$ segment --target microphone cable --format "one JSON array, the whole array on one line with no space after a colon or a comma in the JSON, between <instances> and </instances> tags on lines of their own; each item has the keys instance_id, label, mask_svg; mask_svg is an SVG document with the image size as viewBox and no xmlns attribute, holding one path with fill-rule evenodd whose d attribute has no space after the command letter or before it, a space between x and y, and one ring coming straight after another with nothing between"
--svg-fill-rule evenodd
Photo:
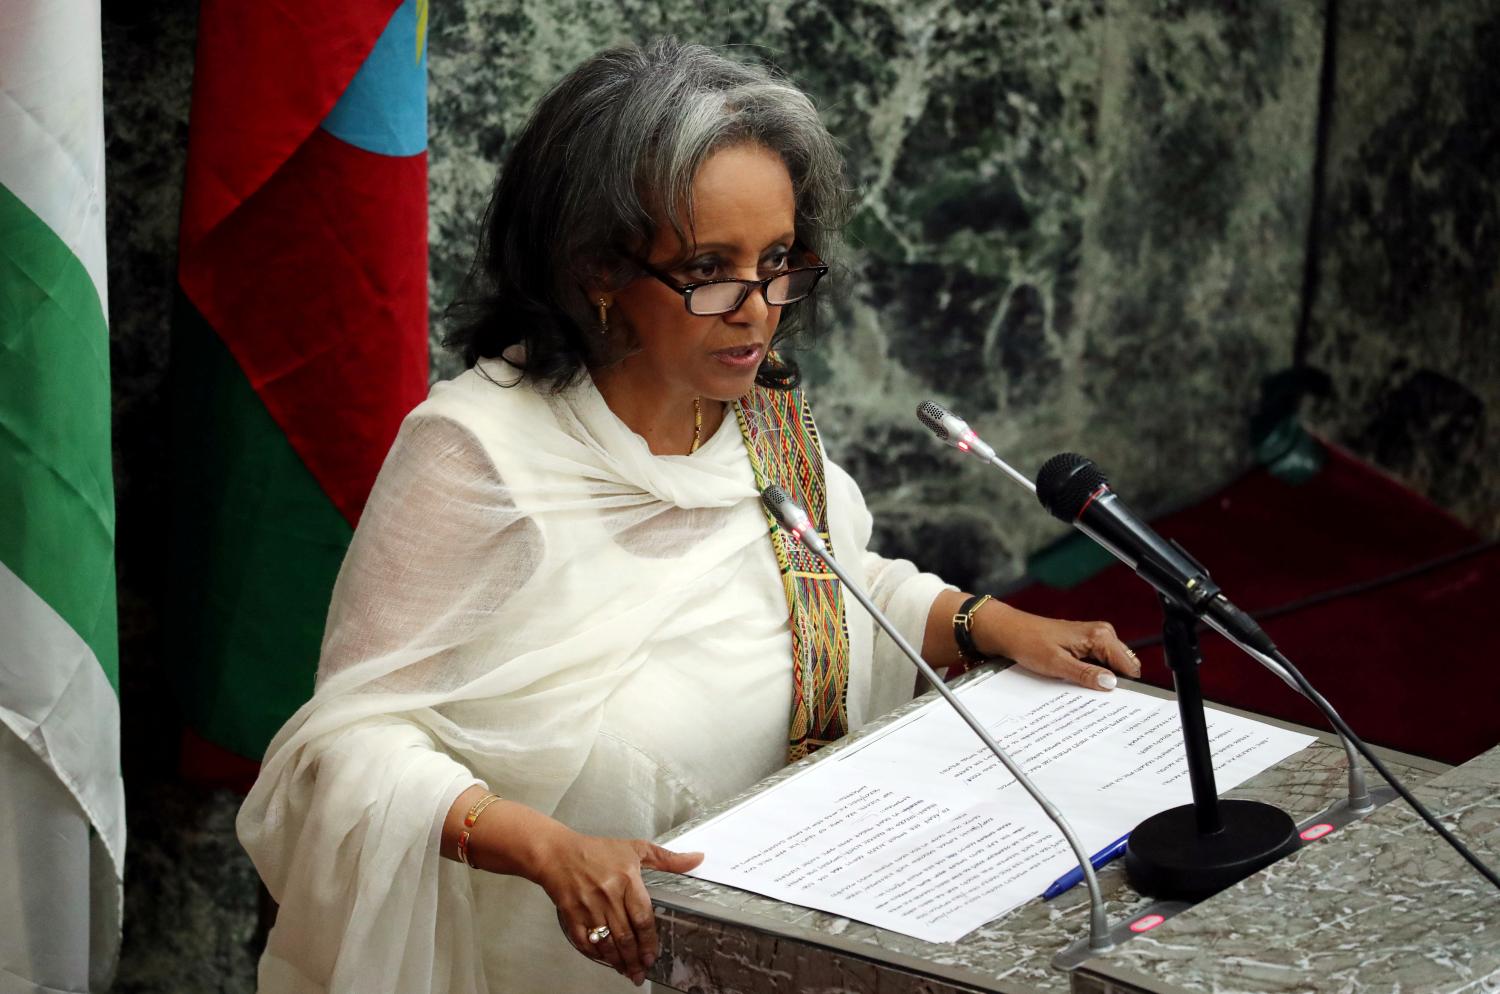
<instances>
[{"instance_id":1,"label":"microphone cable","mask_svg":"<svg viewBox=\"0 0 1500 994\"><path fill-rule=\"evenodd\" d=\"M1440 822L1381 761L1369 747L1349 727L1332 707L1278 648L1270 655L1294 680L1305 697L1318 708L1346 740L1352 743L1365 758L1402 798L1461 856L1494 886L1500 890L1500 876L1487 866L1461 841Z\"/></svg>"},{"instance_id":2,"label":"microphone cable","mask_svg":"<svg viewBox=\"0 0 1500 994\"><path fill-rule=\"evenodd\" d=\"M1500 546L1500 540L1488 540L1388 574L1319 592L1272 607L1246 613L1259 623L1347 597L1354 596L1413 578L1468 559ZM1164 641L1159 633L1126 642L1132 650L1155 647Z\"/></svg>"}]
</instances>

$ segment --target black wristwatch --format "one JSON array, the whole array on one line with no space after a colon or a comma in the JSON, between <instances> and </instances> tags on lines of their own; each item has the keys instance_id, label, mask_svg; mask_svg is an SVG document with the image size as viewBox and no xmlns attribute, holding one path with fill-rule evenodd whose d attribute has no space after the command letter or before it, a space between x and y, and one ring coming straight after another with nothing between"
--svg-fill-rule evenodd
<instances>
[{"instance_id":1,"label":"black wristwatch","mask_svg":"<svg viewBox=\"0 0 1500 994\"><path fill-rule=\"evenodd\" d=\"M984 661L987 657L979 649L973 639L972 629L973 619L979 608L992 599L990 594L972 596L965 600L953 618L954 636L961 660L972 665Z\"/></svg>"}]
</instances>

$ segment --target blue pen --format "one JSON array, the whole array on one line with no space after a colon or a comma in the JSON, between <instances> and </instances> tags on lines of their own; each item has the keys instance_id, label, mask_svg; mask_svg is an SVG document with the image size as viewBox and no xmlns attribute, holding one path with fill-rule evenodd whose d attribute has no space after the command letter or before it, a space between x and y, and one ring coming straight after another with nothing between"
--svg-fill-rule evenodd
<instances>
[{"instance_id":1,"label":"blue pen","mask_svg":"<svg viewBox=\"0 0 1500 994\"><path fill-rule=\"evenodd\" d=\"M1043 900L1049 900L1069 890L1083 880L1083 872L1081 867L1075 867L1054 881L1044 892L1042 896ZM1128 833L1090 857L1091 866L1097 870L1123 854L1126 848L1129 837Z\"/></svg>"}]
</instances>

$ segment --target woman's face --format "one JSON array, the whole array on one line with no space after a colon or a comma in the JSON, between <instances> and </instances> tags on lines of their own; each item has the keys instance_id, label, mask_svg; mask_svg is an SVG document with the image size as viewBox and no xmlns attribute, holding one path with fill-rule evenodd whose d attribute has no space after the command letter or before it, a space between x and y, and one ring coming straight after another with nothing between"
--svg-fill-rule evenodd
<instances>
[{"instance_id":1,"label":"woman's face","mask_svg":"<svg viewBox=\"0 0 1500 994\"><path fill-rule=\"evenodd\" d=\"M610 377L628 382L633 389L655 392L666 403L698 397L728 401L748 393L777 326L781 307L768 305L762 293L753 290L734 313L698 317L687 311L681 295L648 274L616 293L609 315L612 326L622 320L639 350L611 369ZM791 177L779 156L761 146L745 145L719 150L706 160L692 183L693 209L687 234L694 241L685 253L670 225L661 225L645 259L681 284L724 278L762 279L786 268L794 237L795 202Z\"/></svg>"}]
</instances>

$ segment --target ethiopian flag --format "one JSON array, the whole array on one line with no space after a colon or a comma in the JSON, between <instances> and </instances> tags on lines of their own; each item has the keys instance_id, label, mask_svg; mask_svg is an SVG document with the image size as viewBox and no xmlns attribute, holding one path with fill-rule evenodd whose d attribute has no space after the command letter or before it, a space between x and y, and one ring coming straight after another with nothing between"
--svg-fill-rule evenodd
<instances>
[{"instance_id":1,"label":"ethiopian flag","mask_svg":"<svg viewBox=\"0 0 1500 994\"><path fill-rule=\"evenodd\" d=\"M0 990L81 991L107 987L118 955L125 828L120 761L110 387L105 261L102 81L99 0L25 0L5 4L0 19Z\"/></svg>"},{"instance_id":2,"label":"ethiopian flag","mask_svg":"<svg viewBox=\"0 0 1500 994\"><path fill-rule=\"evenodd\" d=\"M236 756L258 761L279 725L310 695L332 584L372 483L404 415L424 397L427 387L426 0L284 4L206 0L201 4L178 267L179 307L173 334L173 526L168 623L169 647L191 732Z\"/></svg>"}]
</instances>

